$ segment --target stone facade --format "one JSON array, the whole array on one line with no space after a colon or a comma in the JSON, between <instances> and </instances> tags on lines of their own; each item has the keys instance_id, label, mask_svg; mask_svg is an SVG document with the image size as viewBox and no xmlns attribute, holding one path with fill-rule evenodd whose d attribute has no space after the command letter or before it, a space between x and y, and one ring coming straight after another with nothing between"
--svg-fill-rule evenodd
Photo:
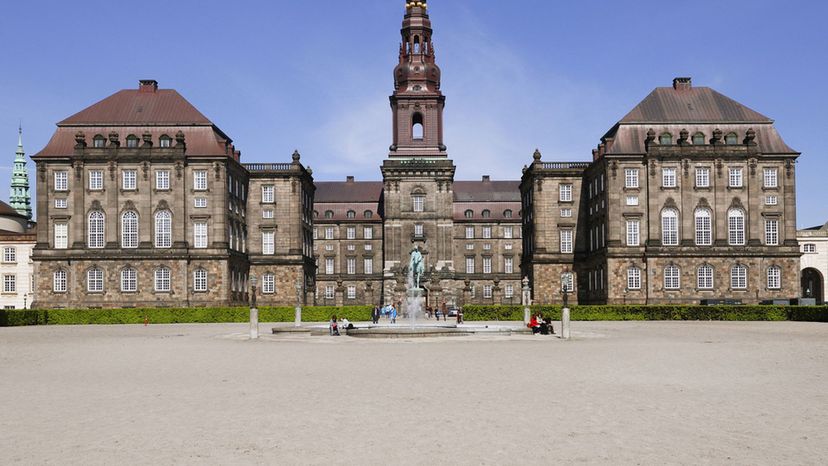
<instances>
[{"instance_id":1,"label":"stone facade","mask_svg":"<svg viewBox=\"0 0 828 466\"><path fill-rule=\"evenodd\" d=\"M19 212L12 206L0 200L0 309L22 309L30 307L34 297L35 284L33 263L31 257L35 242L35 226L30 223L25 212Z\"/></svg>"},{"instance_id":2,"label":"stone facade","mask_svg":"<svg viewBox=\"0 0 828 466\"><path fill-rule=\"evenodd\" d=\"M802 230L797 233L803 255L801 259L801 296L805 298L812 298L819 304L825 302L825 291L828 284L828 224Z\"/></svg>"}]
</instances>

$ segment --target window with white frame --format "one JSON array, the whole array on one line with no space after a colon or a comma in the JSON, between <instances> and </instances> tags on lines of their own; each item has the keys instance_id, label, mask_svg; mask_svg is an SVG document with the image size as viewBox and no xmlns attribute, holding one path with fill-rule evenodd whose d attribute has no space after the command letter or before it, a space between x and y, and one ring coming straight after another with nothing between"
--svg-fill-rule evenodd
<instances>
[{"instance_id":1,"label":"window with white frame","mask_svg":"<svg viewBox=\"0 0 828 466\"><path fill-rule=\"evenodd\" d=\"M169 170L157 170L156 173L156 190L162 191L170 189L170 174Z\"/></svg>"},{"instance_id":2,"label":"window with white frame","mask_svg":"<svg viewBox=\"0 0 828 466\"><path fill-rule=\"evenodd\" d=\"M363 261L363 268L364 274L373 274L373 259L371 258L364 258Z\"/></svg>"},{"instance_id":3,"label":"window with white frame","mask_svg":"<svg viewBox=\"0 0 828 466\"><path fill-rule=\"evenodd\" d=\"M356 274L356 259L354 258L346 258L346 272L348 275L352 275Z\"/></svg>"},{"instance_id":4,"label":"window with white frame","mask_svg":"<svg viewBox=\"0 0 828 466\"><path fill-rule=\"evenodd\" d=\"M10 274L5 274L3 277L3 293L16 293L16 275Z\"/></svg>"},{"instance_id":5,"label":"window with white frame","mask_svg":"<svg viewBox=\"0 0 828 466\"><path fill-rule=\"evenodd\" d=\"M356 286L351 285L347 287L347 299L352 300L356 299Z\"/></svg>"},{"instance_id":6,"label":"window with white frame","mask_svg":"<svg viewBox=\"0 0 828 466\"><path fill-rule=\"evenodd\" d=\"M474 239L474 227L466 227L465 230L465 238L468 239Z\"/></svg>"},{"instance_id":7,"label":"window with white frame","mask_svg":"<svg viewBox=\"0 0 828 466\"><path fill-rule=\"evenodd\" d=\"M697 288L705 290L713 289L713 267L707 264L704 264L697 269Z\"/></svg>"},{"instance_id":8,"label":"window with white frame","mask_svg":"<svg viewBox=\"0 0 828 466\"><path fill-rule=\"evenodd\" d=\"M631 246L635 247L640 246L640 220L636 219L626 220L626 240L627 246Z\"/></svg>"},{"instance_id":9,"label":"window with white frame","mask_svg":"<svg viewBox=\"0 0 828 466\"><path fill-rule=\"evenodd\" d=\"M507 284L506 286L505 284L504 294L504 298L509 299L513 298L514 294L514 286L511 284Z\"/></svg>"},{"instance_id":10,"label":"window with white frame","mask_svg":"<svg viewBox=\"0 0 828 466\"><path fill-rule=\"evenodd\" d=\"M274 186L270 185L265 185L261 187L262 191L262 203L271 204L275 202L275 190Z\"/></svg>"},{"instance_id":11,"label":"window with white frame","mask_svg":"<svg viewBox=\"0 0 828 466\"><path fill-rule=\"evenodd\" d=\"M54 190L59 192L63 192L68 191L68 171L54 171Z\"/></svg>"},{"instance_id":12,"label":"window with white frame","mask_svg":"<svg viewBox=\"0 0 828 466\"><path fill-rule=\"evenodd\" d=\"M326 258L325 261L325 271L326 275L333 275L334 273L334 266L335 262L334 258Z\"/></svg>"},{"instance_id":13,"label":"window with white frame","mask_svg":"<svg viewBox=\"0 0 828 466\"><path fill-rule=\"evenodd\" d=\"M767 271L767 285L768 289L775 290L781 289L781 268L778 266L770 266Z\"/></svg>"},{"instance_id":14,"label":"window with white frame","mask_svg":"<svg viewBox=\"0 0 828 466\"><path fill-rule=\"evenodd\" d=\"M54 272L53 275L53 292L59 293L63 293L67 291L67 275L66 271L61 269Z\"/></svg>"},{"instance_id":15,"label":"window with white frame","mask_svg":"<svg viewBox=\"0 0 828 466\"><path fill-rule=\"evenodd\" d=\"M68 206L68 200L65 198L55 198L55 200L54 205L56 209L66 209Z\"/></svg>"},{"instance_id":16,"label":"window with white frame","mask_svg":"<svg viewBox=\"0 0 828 466\"><path fill-rule=\"evenodd\" d=\"M165 267L160 268L155 270L154 275L154 288L156 292L169 292L171 288L171 273L170 269Z\"/></svg>"},{"instance_id":17,"label":"window with white frame","mask_svg":"<svg viewBox=\"0 0 828 466\"><path fill-rule=\"evenodd\" d=\"M155 213L155 248L172 248L172 216L170 212L165 210Z\"/></svg>"},{"instance_id":18,"label":"window with white frame","mask_svg":"<svg viewBox=\"0 0 828 466\"><path fill-rule=\"evenodd\" d=\"M55 249L68 249L68 223L54 223L54 245Z\"/></svg>"},{"instance_id":19,"label":"window with white frame","mask_svg":"<svg viewBox=\"0 0 828 466\"><path fill-rule=\"evenodd\" d=\"M373 227L368 226L370 227L364 227L363 230L363 238L367 240L373 239Z\"/></svg>"},{"instance_id":20,"label":"window with white frame","mask_svg":"<svg viewBox=\"0 0 828 466\"><path fill-rule=\"evenodd\" d=\"M87 291L93 293L98 293L103 292L103 271L97 267L93 267L87 271Z\"/></svg>"},{"instance_id":21,"label":"window with white frame","mask_svg":"<svg viewBox=\"0 0 828 466\"><path fill-rule=\"evenodd\" d=\"M505 226L507 227L503 227L503 238L506 239L512 239L513 237L513 228L510 226Z\"/></svg>"},{"instance_id":22,"label":"window with white frame","mask_svg":"<svg viewBox=\"0 0 828 466\"><path fill-rule=\"evenodd\" d=\"M560 214L561 218L571 218L573 214L573 210L569 208L565 208L560 210Z\"/></svg>"},{"instance_id":23,"label":"window with white frame","mask_svg":"<svg viewBox=\"0 0 828 466\"><path fill-rule=\"evenodd\" d=\"M743 183L742 168L729 168L729 187L734 188L739 188L743 187Z\"/></svg>"},{"instance_id":24,"label":"window with white frame","mask_svg":"<svg viewBox=\"0 0 828 466\"><path fill-rule=\"evenodd\" d=\"M764 182L764 188L778 188L778 182L777 169L773 168L766 168L763 170L764 178L763 176Z\"/></svg>"},{"instance_id":25,"label":"window with white frame","mask_svg":"<svg viewBox=\"0 0 828 466\"><path fill-rule=\"evenodd\" d=\"M483 257L483 273L486 274L491 274L492 272L492 258L490 257Z\"/></svg>"},{"instance_id":26,"label":"window with white frame","mask_svg":"<svg viewBox=\"0 0 828 466\"><path fill-rule=\"evenodd\" d=\"M262 231L262 255L275 255L275 232L271 230L269 231Z\"/></svg>"},{"instance_id":27,"label":"window with white frame","mask_svg":"<svg viewBox=\"0 0 828 466\"><path fill-rule=\"evenodd\" d=\"M639 204L639 197L637 196L631 195L633 196L626 196L626 205L629 206L638 206Z\"/></svg>"},{"instance_id":28,"label":"window with white frame","mask_svg":"<svg viewBox=\"0 0 828 466\"><path fill-rule=\"evenodd\" d=\"M574 292L574 274L568 272L561 275L561 289L566 292L570 293Z\"/></svg>"},{"instance_id":29,"label":"window with white frame","mask_svg":"<svg viewBox=\"0 0 828 466\"><path fill-rule=\"evenodd\" d=\"M669 208L662 211L662 245L667 246L677 246L679 243L678 228L678 211L674 209Z\"/></svg>"},{"instance_id":30,"label":"window with white frame","mask_svg":"<svg viewBox=\"0 0 828 466\"><path fill-rule=\"evenodd\" d=\"M625 188L639 188L639 169L631 169L627 168L629 169L625 169Z\"/></svg>"},{"instance_id":31,"label":"window with white frame","mask_svg":"<svg viewBox=\"0 0 828 466\"><path fill-rule=\"evenodd\" d=\"M123 170L122 175L122 189L126 191L127 190L135 190L137 187L137 170L133 170Z\"/></svg>"},{"instance_id":32,"label":"window with white frame","mask_svg":"<svg viewBox=\"0 0 828 466\"><path fill-rule=\"evenodd\" d=\"M474 244L472 243L467 243L465 248L467 249L465 250L474 250Z\"/></svg>"},{"instance_id":33,"label":"window with white frame","mask_svg":"<svg viewBox=\"0 0 828 466\"><path fill-rule=\"evenodd\" d=\"M731 289L747 289L747 271L746 267L740 264L734 265L731 270Z\"/></svg>"},{"instance_id":34,"label":"window with white frame","mask_svg":"<svg viewBox=\"0 0 828 466\"><path fill-rule=\"evenodd\" d=\"M803 245L803 252L806 253L813 254L817 252L816 249L816 244L812 243L807 243Z\"/></svg>"},{"instance_id":35,"label":"window with white frame","mask_svg":"<svg viewBox=\"0 0 828 466\"><path fill-rule=\"evenodd\" d=\"M324 236L326 240L330 240L334 239L334 228L332 227L326 227L325 230L325 234Z\"/></svg>"},{"instance_id":36,"label":"window with white frame","mask_svg":"<svg viewBox=\"0 0 828 466\"><path fill-rule=\"evenodd\" d=\"M641 269L634 267L630 267L627 271L627 290L641 290Z\"/></svg>"},{"instance_id":37,"label":"window with white frame","mask_svg":"<svg viewBox=\"0 0 828 466\"><path fill-rule=\"evenodd\" d=\"M105 248L105 217L102 211L92 211L88 217L88 247L96 249Z\"/></svg>"},{"instance_id":38,"label":"window with white frame","mask_svg":"<svg viewBox=\"0 0 828 466\"><path fill-rule=\"evenodd\" d=\"M356 239L356 228L354 227L347 227L346 230L346 237L348 240L352 240Z\"/></svg>"},{"instance_id":39,"label":"window with white frame","mask_svg":"<svg viewBox=\"0 0 828 466\"><path fill-rule=\"evenodd\" d=\"M570 229L560 229L560 249L561 253L568 254L573 252L573 231Z\"/></svg>"},{"instance_id":40,"label":"window with white frame","mask_svg":"<svg viewBox=\"0 0 828 466\"><path fill-rule=\"evenodd\" d=\"M774 206L778 205L778 196L776 195L767 195L765 198L765 204L768 206Z\"/></svg>"},{"instance_id":41,"label":"window with white frame","mask_svg":"<svg viewBox=\"0 0 828 466\"><path fill-rule=\"evenodd\" d=\"M513 244L511 243L505 243L504 246L504 250L512 250L513 248Z\"/></svg>"},{"instance_id":42,"label":"window with white frame","mask_svg":"<svg viewBox=\"0 0 828 466\"><path fill-rule=\"evenodd\" d=\"M475 261L474 257L466 257L465 260L466 267L465 267L467 275L468 274L474 274L475 272Z\"/></svg>"},{"instance_id":43,"label":"window with white frame","mask_svg":"<svg viewBox=\"0 0 828 466\"><path fill-rule=\"evenodd\" d=\"M208 204L208 202L207 198L203 197L195 197L194 200L194 207L197 208L207 208Z\"/></svg>"},{"instance_id":44,"label":"window with white frame","mask_svg":"<svg viewBox=\"0 0 828 466\"><path fill-rule=\"evenodd\" d=\"M128 293L137 292L137 271L138 270L128 267L121 270L120 278L120 282L121 292L126 292Z\"/></svg>"},{"instance_id":45,"label":"window with white frame","mask_svg":"<svg viewBox=\"0 0 828 466\"><path fill-rule=\"evenodd\" d=\"M89 170L89 190L103 190L103 170Z\"/></svg>"},{"instance_id":46,"label":"window with white frame","mask_svg":"<svg viewBox=\"0 0 828 466\"><path fill-rule=\"evenodd\" d=\"M573 188L572 184L560 184L559 189L559 200L562 202L571 202L572 200Z\"/></svg>"},{"instance_id":47,"label":"window with white frame","mask_svg":"<svg viewBox=\"0 0 828 466\"><path fill-rule=\"evenodd\" d=\"M662 187L667 188L675 188L677 184L676 183L676 168L663 168L662 171L663 179L662 183Z\"/></svg>"},{"instance_id":48,"label":"window with white frame","mask_svg":"<svg viewBox=\"0 0 828 466\"><path fill-rule=\"evenodd\" d=\"M265 273L262 277L262 294L275 294L275 275L272 273Z\"/></svg>"},{"instance_id":49,"label":"window with white frame","mask_svg":"<svg viewBox=\"0 0 828 466\"><path fill-rule=\"evenodd\" d=\"M771 246L779 246L779 221L775 219L769 219L765 221L765 244Z\"/></svg>"},{"instance_id":50,"label":"window with white frame","mask_svg":"<svg viewBox=\"0 0 828 466\"><path fill-rule=\"evenodd\" d=\"M194 271L193 284L193 288L194 292L208 292L208 274L205 269L199 268Z\"/></svg>"},{"instance_id":51,"label":"window with white frame","mask_svg":"<svg viewBox=\"0 0 828 466\"><path fill-rule=\"evenodd\" d=\"M17 263L16 252L16 248L12 247L3 247L3 263Z\"/></svg>"},{"instance_id":52,"label":"window with white frame","mask_svg":"<svg viewBox=\"0 0 828 466\"><path fill-rule=\"evenodd\" d=\"M514 271L514 262L513 258L509 257L505 257L507 258L504 258L504 273L509 274L513 273Z\"/></svg>"},{"instance_id":53,"label":"window with white frame","mask_svg":"<svg viewBox=\"0 0 828 466\"><path fill-rule=\"evenodd\" d=\"M356 245L354 244L348 244L346 247L348 251L355 251L356 249Z\"/></svg>"},{"instance_id":54,"label":"window with white frame","mask_svg":"<svg viewBox=\"0 0 828 466\"><path fill-rule=\"evenodd\" d=\"M414 194L412 197L413 212L424 212L424 208L425 196L418 194Z\"/></svg>"},{"instance_id":55,"label":"window with white frame","mask_svg":"<svg viewBox=\"0 0 828 466\"><path fill-rule=\"evenodd\" d=\"M267 219L273 219L274 217L274 210L272 209L263 209L262 212L262 218Z\"/></svg>"},{"instance_id":56,"label":"window with white frame","mask_svg":"<svg viewBox=\"0 0 828 466\"><path fill-rule=\"evenodd\" d=\"M697 188L710 188L710 169L706 167L697 167L696 172L695 182Z\"/></svg>"},{"instance_id":57,"label":"window with white frame","mask_svg":"<svg viewBox=\"0 0 828 466\"><path fill-rule=\"evenodd\" d=\"M207 170L196 170L192 173L194 173L194 191L206 191L208 188L208 174Z\"/></svg>"},{"instance_id":58,"label":"window with white frame","mask_svg":"<svg viewBox=\"0 0 828 466\"><path fill-rule=\"evenodd\" d=\"M203 249L208 247L208 231L207 222L200 221L194 223L194 248Z\"/></svg>"},{"instance_id":59,"label":"window with white frame","mask_svg":"<svg viewBox=\"0 0 828 466\"><path fill-rule=\"evenodd\" d=\"M483 296L484 299L491 299L493 296L493 286L491 285L484 285Z\"/></svg>"},{"instance_id":60,"label":"window with white frame","mask_svg":"<svg viewBox=\"0 0 828 466\"><path fill-rule=\"evenodd\" d=\"M325 250L330 252L334 250L334 245L332 244L328 244L326 245L325 246Z\"/></svg>"},{"instance_id":61,"label":"window with white frame","mask_svg":"<svg viewBox=\"0 0 828 466\"><path fill-rule=\"evenodd\" d=\"M335 299L335 291L334 286L330 285L326 285L325 290L325 299L331 300L330 299Z\"/></svg>"},{"instance_id":62,"label":"window with white frame","mask_svg":"<svg viewBox=\"0 0 828 466\"><path fill-rule=\"evenodd\" d=\"M668 265L664 270L664 288L668 290L676 290L680 289L680 270L677 266L673 265Z\"/></svg>"},{"instance_id":63,"label":"window with white frame","mask_svg":"<svg viewBox=\"0 0 828 466\"><path fill-rule=\"evenodd\" d=\"M367 251L372 251L373 249L373 245L369 243L366 243L364 246L364 250Z\"/></svg>"},{"instance_id":64,"label":"window with white frame","mask_svg":"<svg viewBox=\"0 0 828 466\"><path fill-rule=\"evenodd\" d=\"M483 249L484 251L488 251L492 249L492 245L489 243L484 243L483 245Z\"/></svg>"},{"instance_id":65,"label":"window with white frame","mask_svg":"<svg viewBox=\"0 0 828 466\"><path fill-rule=\"evenodd\" d=\"M489 226L484 226L482 229L482 235L484 239L491 239L492 237L492 228Z\"/></svg>"},{"instance_id":66,"label":"window with white frame","mask_svg":"<svg viewBox=\"0 0 828 466\"><path fill-rule=\"evenodd\" d=\"M139 241L139 223L138 214L133 211L127 211L122 214L121 223L121 248L137 248Z\"/></svg>"},{"instance_id":67,"label":"window with white frame","mask_svg":"<svg viewBox=\"0 0 828 466\"><path fill-rule=\"evenodd\" d=\"M728 212L728 240L730 245L737 246L745 245L745 213L740 209L730 209Z\"/></svg>"},{"instance_id":68,"label":"window with white frame","mask_svg":"<svg viewBox=\"0 0 828 466\"><path fill-rule=\"evenodd\" d=\"M712 245L712 215L710 210L706 208L700 208L695 211L695 240L697 246L708 246Z\"/></svg>"}]
</instances>

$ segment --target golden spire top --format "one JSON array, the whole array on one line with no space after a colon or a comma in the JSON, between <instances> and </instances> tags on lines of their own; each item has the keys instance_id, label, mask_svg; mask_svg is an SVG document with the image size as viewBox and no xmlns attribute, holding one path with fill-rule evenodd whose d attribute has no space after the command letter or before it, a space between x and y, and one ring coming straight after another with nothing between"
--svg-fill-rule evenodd
<instances>
[{"instance_id":1,"label":"golden spire top","mask_svg":"<svg viewBox=\"0 0 828 466\"><path fill-rule=\"evenodd\" d=\"M423 0L406 0L406 9L410 9L415 7L419 7L425 10L427 9L427 2Z\"/></svg>"}]
</instances>

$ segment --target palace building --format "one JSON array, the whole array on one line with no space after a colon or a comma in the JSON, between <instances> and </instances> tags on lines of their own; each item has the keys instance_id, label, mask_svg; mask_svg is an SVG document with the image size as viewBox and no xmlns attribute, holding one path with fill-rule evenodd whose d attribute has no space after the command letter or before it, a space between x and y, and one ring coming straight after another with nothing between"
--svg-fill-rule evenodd
<instances>
[{"instance_id":1,"label":"palace building","mask_svg":"<svg viewBox=\"0 0 828 466\"><path fill-rule=\"evenodd\" d=\"M297 153L286 163L244 163L231 138L174 90L159 89L156 81L142 81L137 89L123 90L62 121L48 145L32 158L37 164L36 307L193 306L237 305L248 302L251 275L259 281L259 302L265 305L346 305L390 303L405 299L408 258L414 247L422 253L426 267L423 286L429 304L519 304L523 277L528 277L535 304L559 303L565 289L574 303L687 303L723 299L757 302L799 296L799 247L796 239L795 162L799 154L784 143L770 119L706 87L694 87L689 78L677 78L671 87L657 88L603 136L590 161L546 162L540 152L513 163L525 166L521 180L455 180L455 166L444 143L442 76L435 59L432 25L425 2L406 2L401 43L390 102L393 127L388 155L380 167L381 181L316 181Z\"/></svg>"}]
</instances>

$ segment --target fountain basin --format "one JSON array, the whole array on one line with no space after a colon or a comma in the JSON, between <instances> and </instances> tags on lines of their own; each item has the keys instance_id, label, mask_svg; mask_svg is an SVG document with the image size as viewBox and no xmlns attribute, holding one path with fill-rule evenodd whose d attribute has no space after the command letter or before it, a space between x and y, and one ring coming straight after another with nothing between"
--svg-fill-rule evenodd
<instances>
[{"instance_id":1,"label":"fountain basin","mask_svg":"<svg viewBox=\"0 0 828 466\"><path fill-rule=\"evenodd\" d=\"M347 336L359 338L384 338L388 339L399 338L423 338L446 337L457 337L473 335L476 332L466 329L462 329L455 326L427 326L417 327L395 326L393 327L367 327L350 329L346 331Z\"/></svg>"}]
</instances>

